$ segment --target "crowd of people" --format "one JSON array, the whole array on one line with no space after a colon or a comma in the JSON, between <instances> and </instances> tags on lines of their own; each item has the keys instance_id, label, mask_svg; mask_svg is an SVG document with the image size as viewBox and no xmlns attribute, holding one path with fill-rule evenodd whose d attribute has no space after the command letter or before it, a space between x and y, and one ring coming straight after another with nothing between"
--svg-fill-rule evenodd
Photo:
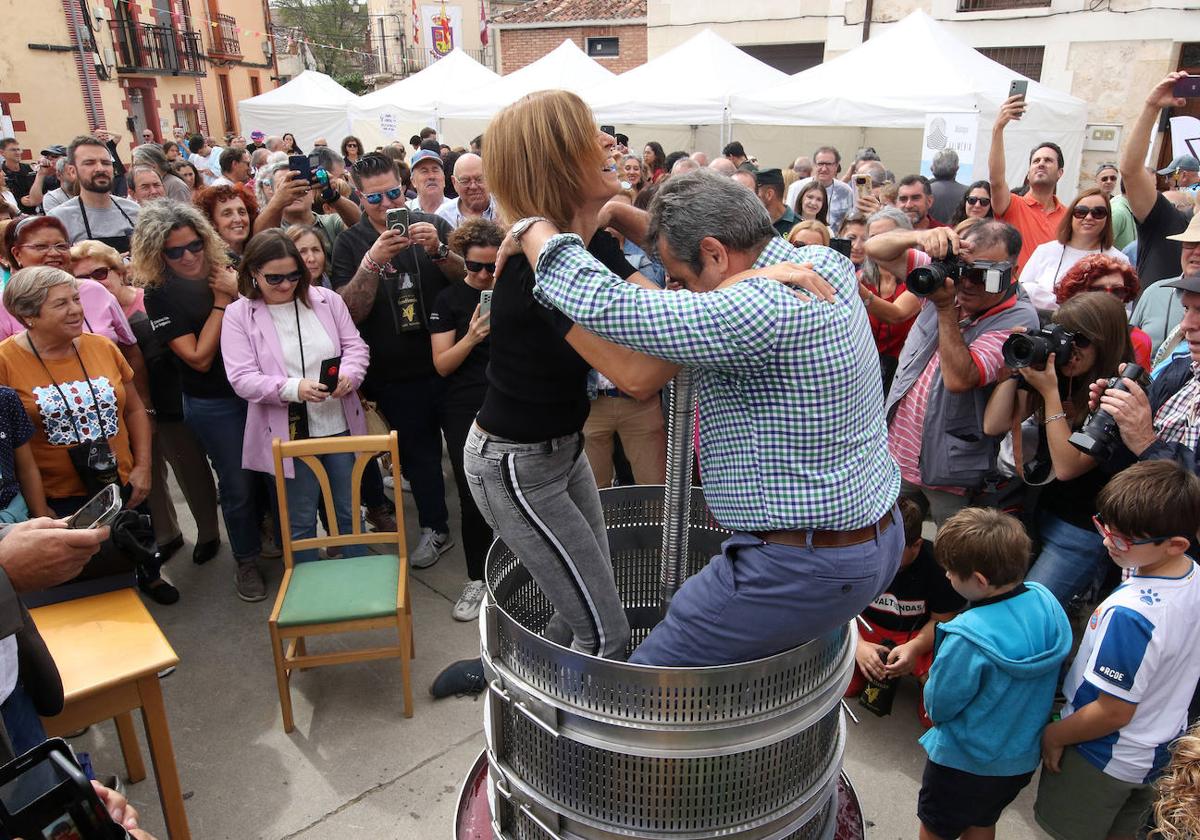
<instances>
[{"instance_id":1,"label":"crowd of people","mask_svg":"<svg viewBox=\"0 0 1200 840\"><path fill-rule=\"evenodd\" d=\"M162 568L186 543L169 489L171 472L196 524L191 559L205 565L229 542L236 596L251 602L268 597L262 563L280 555L271 440L363 435L372 411L398 433L402 470L421 528L408 562L427 569L461 538L465 584L451 615L471 622L486 596L484 558L497 534L515 550L556 609L545 635L582 653L658 666L716 665L770 656L858 618L855 677L846 694L870 706L901 677L918 680L928 760L917 810L924 838L993 837L998 817L1043 765L1035 814L1055 838L1126 837L1146 823L1172 839L1195 831L1195 818L1171 803L1187 796L1196 734L1170 749L1196 715L1200 662L1190 638L1200 600L1196 555L1200 502L1200 164L1185 155L1157 174L1143 166L1160 109L1173 105L1174 73L1152 89L1119 157L1074 196L1061 195L1065 159L1053 142L1017 150L1004 133L1026 110L1021 95L1005 101L994 124L987 179L959 184L954 152L938 154L930 176L896 173L869 147L844 165L840 150L824 145L786 167L762 167L737 140L710 158L598 131L586 104L566 92L534 94L504 109L468 148L451 148L432 129L371 151L355 136L301 150L292 135L211 138L195 135L132 146L103 131L45 148L32 168L15 138L0 140L3 297L0 378L0 603L4 647L36 634L16 595L70 580L95 551L132 553L104 529L70 533L60 524L109 484L148 522L154 545L128 558L144 595L165 606L183 599ZM683 366L698 377L698 467L710 512L732 535L714 561L683 584L662 622L635 648L613 576L598 490L615 484L662 484L666 449L661 390ZM395 529L395 504L375 463L361 475L362 510L351 510L352 455L324 456L337 528ZM4 660L5 719L14 748L38 739L19 703L52 714L55 694L27 660ZM317 476L299 461L284 464L291 539L313 537L326 516ZM482 686L479 660L464 660L438 676L438 696ZM446 447L461 513L451 522L442 470ZM1007 183L1009 154L1029 155L1024 184ZM297 554L298 563L358 554L361 546ZM341 359L337 381L321 384L323 360ZM1071 666L1072 616L1086 624ZM1166 770L1156 817L1154 781Z\"/></svg>"}]
</instances>

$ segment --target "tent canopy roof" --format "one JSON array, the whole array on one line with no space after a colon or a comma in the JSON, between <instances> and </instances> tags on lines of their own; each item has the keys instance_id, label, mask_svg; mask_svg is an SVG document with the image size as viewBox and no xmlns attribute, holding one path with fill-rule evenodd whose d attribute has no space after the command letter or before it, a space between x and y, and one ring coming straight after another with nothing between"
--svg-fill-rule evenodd
<instances>
[{"instance_id":1,"label":"tent canopy roof","mask_svg":"<svg viewBox=\"0 0 1200 840\"><path fill-rule=\"evenodd\" d=\"M685 42L648 62L586 91L584 96L601 122L676 124L712 124L721 122L730 96L737 92L767 88L787 80L787 75L754 58L706 28Z\"/></svg>"},{"instance_id":2,"label":"tent canopy roof","mask_svg":"<svg viewBox=\"0 0 1200 840\"><path fill-rule=\"evenodd\" d=\"M305 70L285 84L240 102L241 106L286 106L303 105L307 107L326 107L335 106L341 108L357 99L355 95L343 87L328 75L315 71Z\"/></svg>"},{"instance_id":3,"label":"tent canopy roof","mask_svg":"<svg viewBox=\"0 0 1200 840\"><path fill-rule=\"evenodd\" d=\"M497 81L500 77L458 48L420 72L359 98L356 104L356 109L369 111L383 108L425 116L433 113L445 102L453 102L456 98Z\"/></svg>"},{"instance_id":4,"label":"tent canopy roof","mask_svg":"<svg viewBox=\"0 0 1200 840\"><path fill-rule=\"evenodd\" d=\"M565 89L578 93L617 77L613 73L588 56L571 39L565 39L558 47L536 61L500 78L487 86L469 92L441 109L442 114L449 117L488 118L501 108L532 92L553 89Z\"/></svg>"}]
</instances>

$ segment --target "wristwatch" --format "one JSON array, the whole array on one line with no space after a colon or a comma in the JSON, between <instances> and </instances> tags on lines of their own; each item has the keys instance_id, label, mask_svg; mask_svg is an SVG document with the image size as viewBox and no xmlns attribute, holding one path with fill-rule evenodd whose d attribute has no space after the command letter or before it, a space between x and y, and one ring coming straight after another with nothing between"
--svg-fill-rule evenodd
<instances>
[{"instance_id":1,"label":"wristwatch","mask_svg":"<svg viewBox=\"0 0 1200 840\"><path fill-rule=\"evenodd\" d=\"M515 242L519 244L521 239L524 234L531 226L540 221L550 221L544 217L538 216L528 217L519 220L513 224L510 230L510 234Z\"/></svg>"},{"instance_id":2,"label":"wristwatch","mask_svg":"<svg viewBox=\"0 0 1200 840\"><path fill-rule=\"evenodd\" d=\"M446 243L442 242L439 242L439 246L432 259L433 262L441 262L447 259L450 252L450 250Z\"/></svg>"}]
</instances>

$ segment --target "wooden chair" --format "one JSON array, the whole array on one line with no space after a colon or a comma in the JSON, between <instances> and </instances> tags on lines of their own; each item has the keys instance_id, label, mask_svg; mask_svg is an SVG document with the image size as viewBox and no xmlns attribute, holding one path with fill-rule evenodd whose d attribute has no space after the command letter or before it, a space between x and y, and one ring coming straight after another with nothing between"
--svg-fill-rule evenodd
<instances>
[{"instance_id":1,"label":"wooden chair","mask_svg":"<svg viewBox=\"0 0 1200 840\"><path fill-rule=\"evenodd\" d=\"M360 511L361 476L371 458L384 451L390 454L395 487L401 486L397 435L343 436L285 442L277 438L272 443L285 572L268 622L285 732L294 730L289 681L294 670L359 661L396 657L400 659L405 717L413 716L410 661L415 654L402 505L396 505L397 532L363 532ZM328 519L329 536L292 541L283 464L286 457L308 465L319 481ZM317 455L353 452L356 456L351 479L351 509L354 513L353 533L340 535L328 475ZM399 634L399 644L320 654L307 654L305 642L307 636L394 628ZM295 563L293 552L360 544L394 544L396 553Z\"/></svg>"}]
</instances>

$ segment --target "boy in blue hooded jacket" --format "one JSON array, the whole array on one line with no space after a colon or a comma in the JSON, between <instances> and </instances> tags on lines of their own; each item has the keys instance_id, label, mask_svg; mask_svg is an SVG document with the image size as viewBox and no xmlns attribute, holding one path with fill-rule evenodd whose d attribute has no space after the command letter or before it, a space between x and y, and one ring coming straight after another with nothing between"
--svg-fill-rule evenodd
<instances>
[{"instance_id":1,"label":"boy in blue hooded jacket","mask_svg":"<svg viewBox=\"0 0 1200 840\"><path fill-rule=\"evenodd\" d=\"M928 755L918 806L922 840L963 838L982 840L993 838L998 817L1032 778L1041 758L1040 734L1049 720L1058 676L1071 646L1071 631L1064 610L1046 588L1036 583L1022 583L1031 552L1031 543L1022 525L1014 518L995 509L966 508L947 520L935 538L934 554L955 590L971 603L955 620L937 626L934 661L925 690L926 709L935 726L920 739Z\"/></svg>"}]
</instances>

